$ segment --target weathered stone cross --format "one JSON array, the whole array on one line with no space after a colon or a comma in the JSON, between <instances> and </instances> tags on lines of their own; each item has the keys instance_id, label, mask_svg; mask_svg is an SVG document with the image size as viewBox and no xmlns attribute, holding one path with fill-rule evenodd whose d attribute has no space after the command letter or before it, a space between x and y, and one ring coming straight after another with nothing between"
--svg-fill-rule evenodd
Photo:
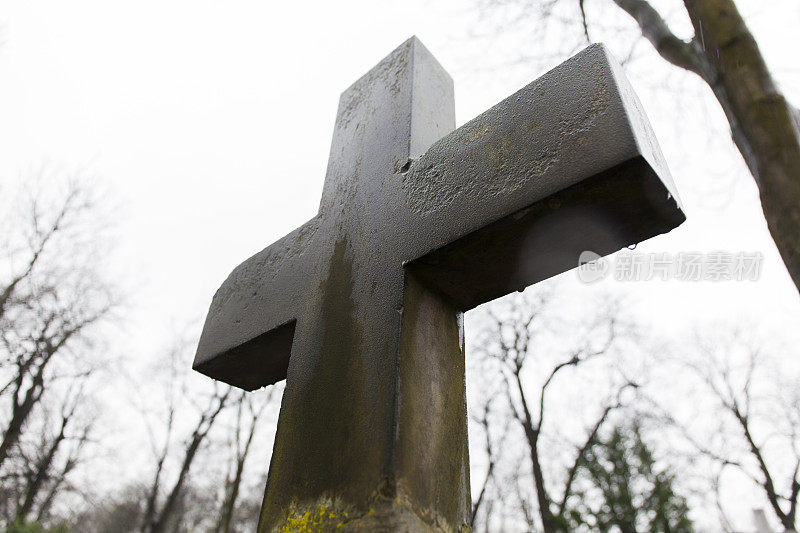
<instances>
[{"instance_id":1,"label":"weathered stone cross","mask_svg":"<svg viewBox=\"0 0 800 533\"><path fill-rule=\"evenodd\" d=\"M462 317L466 310L577 266L582 250L606 254L674 228L685 220L668 173L646 118L620 69L603 46L593 45L455 131L452 79L416 38L409 39L341 95L319 215L238 266L213 297L193 367L207 375L250 391L287 378L259 530L294 529L431 530L467 529L470 506Z\"/></svg>"}]
</instances>

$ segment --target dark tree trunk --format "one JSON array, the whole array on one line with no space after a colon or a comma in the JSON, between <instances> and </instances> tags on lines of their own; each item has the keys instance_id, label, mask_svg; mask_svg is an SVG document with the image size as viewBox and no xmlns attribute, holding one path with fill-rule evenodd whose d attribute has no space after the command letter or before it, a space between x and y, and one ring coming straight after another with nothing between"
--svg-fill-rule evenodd
<instances>
[{"instance_id":1,"label":"dark tree trunk","mask_svg":"<svg viewBox=\"0 0 800 533\"><path fill-rule=\"evenodd\" d=\"M12 395L12 411L11 416L0 443L0 467L7 458L12 448L17 443L22 433L23 427L34 407L41 399L45 386L45 372L49 363L57 352L63 348L66 343L84 327L95 320L91 319L65 330L60 337L40 338L39 340L44 346L40 353L30 354L24 363L17 363L16 387ZM26 378L30 378L31 382L27 389L22 394Z\"/></svg>"},{"instance_id":2,"label":"dark tree trunk","mask_svg":"<svg viewBox=\"0 0 800 533\"><path fill-rule=\"evenodd\" d=\"M173 515L178 503L181 492L195 456L206 433L195 433L190 444L187 448L178 478L169 495L157 519L153 523L150 531L153 533L163 533Z\"/></svg>"},{"instance_id":3,"label":"dark tree trunk","mask_svg":"<svg viewBox=\"0 0 800 533\"><path fill-rule=\"evenodd\" d=\"M697 74L709 85L722 108L731 128L733 140L758 185L762 208L769 230L795 286L800 290L800 117L798 110L791 106L776 86L756 41L746 25L733 0L683 0L695 30L695 38L690 42L682 41L673 34L663 19L647 0L612 0L638 23L643 35L663 58L675 65Z\"/></svg>"},{"instance_id":4,"label":"dark tree trunk","mask_svg":"<svg viewBox=\"0 0 800 533\"><path fill-rule=\"evenodd\" d=\"M794 109L777 88L757 44L732 0L684 0L696 32L695 47L699 49L709 68L704 77L722 106L731 126L734 141L759 187L762 207L769 229L786 266L796 286L800 289L800 133Z\"/></svg>"},{"instance_id":5,"label":"dark tree trunk","mask_svg":"<svg viewBox=\"0 0 800 533\"><path fill-rule=\"evenodd\" d=\"M217 417L225 406L230 390L219 395L215 395L207 410L202 413L187 445L177 480L169 493L163 506L159 512L155 512L155 504L157 497L158 478L164 461L159 462L154 490L148 503L148 509L150 513L145 515L145 520L143 524L143 529L152 533L164 533L179 507L179 502L193 462L199 449L209 432Z\"/></svg>"},{"instance_id":6,"label":"dark tree trunk","mask_svg":"<svg viewBox=\"0 0 800 533\"><path fill-rule=\"evenodd\" d=\"M12 447L17 443L22 433L22 429L24 424L41 395L43 384L44 363L38 370L31 385L26 391L21 401L17 396L19 388L12 399L12 415L7 427L3 435L2 443L0 441L0 466L7 459ZM19 376L20 386L26 375L21 373Z\"/></svg>"},{"instance_id":7,"label":"dark tree trunk","mask_svg":"<svg viewBox=\"0 0 800 533\"><path fill-rule=\"evenodd\" d=\"M66 428L69 421L69 417L65 417L62 421L59 432L36 465L36 469L28 485L23 503L17 513L17 517L23 524L32 509L37 497L49 475L55 456L62 442L64 441Z\"/></svg>"},{"instance_id":8,"label":"dark tree trunk","mask_svg":"<svg viewBox=\"0 0 800 533\"><path fill-rule=\"evenodd\" d=\"M219 533L229 533L230 531L236 504L238 497L245 463L246 455L243 457L239 457L236 462L236 469L234 475L227 488L227 494L223 506L221 514L220 521L218 528Z\"/></svg>"},{"instance_id":9,"label":"dark tree trunk","mask_svg":"<svg viewBox=\"0 0 800 533\"><path fill-rule=\"evenodd\" d=\"M527 402L521 380L521 367L518 367L515 375L515 379L522 406L523 416L520 420L528 443L533 475L537 496L538 507L544 533L557 533L556 522L552 512L550 498L546 491L544 477L538 452L538 439L540 435L540 423L535 427Z\"/></svg>"}]
</instances>

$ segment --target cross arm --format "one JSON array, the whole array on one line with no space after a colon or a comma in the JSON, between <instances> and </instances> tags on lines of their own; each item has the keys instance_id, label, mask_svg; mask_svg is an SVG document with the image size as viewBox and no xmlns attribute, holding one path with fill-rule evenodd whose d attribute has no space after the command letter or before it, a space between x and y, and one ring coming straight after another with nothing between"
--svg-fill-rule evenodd
<instances>
[{"instance_id":1,"label":"cross arm","mask_svg":"<svg viewBox=\"0 0 800 533\"><path fill-rule=\"evenodd\" d=\"M318 216L248 259L238 266L215 293L202 331L192 369L248 391L285 379L295 326L309 282L315 238L320 221Z\"/></svg>"},{"instance_id":2,"label":"cross arm","mask_svg":"<svg viewBox=\"0 0 800 533\"><path fill-rule=\"evenodd\" d=\"M578 266L578 256L586 249L604 255L672 229L685 220L673 184L648 121L621 68L602 45L593 45L435 143L402 177L410 225L425 226L425 232L413 232L408 268L430 285L434 285L464 310Z\"/></svg>"}]
</instances>

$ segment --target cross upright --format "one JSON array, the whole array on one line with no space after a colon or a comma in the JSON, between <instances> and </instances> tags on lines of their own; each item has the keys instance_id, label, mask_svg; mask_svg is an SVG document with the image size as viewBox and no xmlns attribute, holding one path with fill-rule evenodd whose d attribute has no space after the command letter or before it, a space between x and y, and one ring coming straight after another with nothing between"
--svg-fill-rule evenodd
<instances>
[{"instance_id":1,"label":"cross upright","mask_svg":"<svg viewBox=\"0 0 800 533\"><path fill-rule=\"evenodd\" d=\"M469 530L470 502L465 391L463 313L473 307L578 266L578 257L585 249L604 255L672 229L684 221L671 179L644 113L619 67L603 46L594 44L455 131L453 80L416 38L411 37L341 95L319 212L314 218L238 266L214 295L193 364L198 371L248 391L287 379L258 530L454 531Z\"/></svg>"}]
</instances>

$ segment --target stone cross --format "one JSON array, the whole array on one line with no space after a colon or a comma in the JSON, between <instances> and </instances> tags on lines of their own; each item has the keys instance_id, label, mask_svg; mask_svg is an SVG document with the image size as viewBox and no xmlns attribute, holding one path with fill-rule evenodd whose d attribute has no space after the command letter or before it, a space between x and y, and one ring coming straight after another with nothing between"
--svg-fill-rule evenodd
<instances>
[{"instance_id":1,"label":"stone cross","mask_svg":"<svg viewBox=\"0 0 800 533\"><path fill-rule=\"evenodd\" d=\"M287 379L258 531L317 529L404 531L469 529L470 501L465 391L463 311L577 266L580 253L586 249L604 255L672 229L684 220L670 176L641 107L619 67L603 46L594 44L455 131L453 81L417 38L410 38L341 95L319 212L314 218L238 266L213 296L193 367L210 377L250 390Z\"/></svg>"}]
</instances>

